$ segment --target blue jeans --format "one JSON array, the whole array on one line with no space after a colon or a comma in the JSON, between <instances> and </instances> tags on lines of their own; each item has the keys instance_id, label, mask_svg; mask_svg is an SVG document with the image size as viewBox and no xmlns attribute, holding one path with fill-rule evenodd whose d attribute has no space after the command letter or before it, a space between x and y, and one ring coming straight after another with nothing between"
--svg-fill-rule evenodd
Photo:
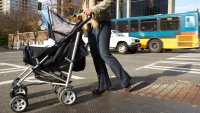
<instances>
[{"instance_id":1,"label":"blue jeans","mask_svg":"<svg viewBox=\"0 0 200 113\"><path fill-rule=\"evenodd\" d=\"M111 22L109 21L99 22L99 28L93 28L90 26L88 26L88 39L90 47L91 54L93 58L94 63L98 78L99 82L99 90L109 89L111 87L111 83L109 78L105 63L110 67L112 71L120 82L121 87L125 87L129 85L131 78L127 72L123 69L121 65L115 57L110 53L109 48L110 39L111 33Z\"/></svg>"}]
</instances>

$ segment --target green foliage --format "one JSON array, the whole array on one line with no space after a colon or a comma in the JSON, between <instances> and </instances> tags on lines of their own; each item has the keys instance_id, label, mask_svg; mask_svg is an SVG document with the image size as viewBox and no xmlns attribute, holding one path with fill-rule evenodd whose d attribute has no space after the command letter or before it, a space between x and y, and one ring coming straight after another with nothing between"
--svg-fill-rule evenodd
<instances>
[{"instance_id":1,"label":"green foliage","mask_svg":"<svg viewBox=\"0 0 200 113\"><path fill-rule=\"evenodd\" d=\"M7 37L0 36L0 47L3 48L1 47L6 48L7 48L7 41L8 43Z\"/></svg>"},{"instance_id":2,"label":"green foliage","mask_svg":"<svg viewBox=\"0 0 200 113\"><path fill-rule=\"evenodd\" d=\"M40 29L38 23L41 19L41 18L38 13L39 12L26 12L18 10L16 11L12 11L12 13L10 14L0 14L0 46L7 46L8 44L8 34L14 34L14 37L10 40L9 38L9 43L11 43L11 46L14 42L14 38L16 38L16 35L19 31L19 33L28 32L34 32L35 40L36 40L38 33L38 32Z\"/></svg>"}]
</instances>

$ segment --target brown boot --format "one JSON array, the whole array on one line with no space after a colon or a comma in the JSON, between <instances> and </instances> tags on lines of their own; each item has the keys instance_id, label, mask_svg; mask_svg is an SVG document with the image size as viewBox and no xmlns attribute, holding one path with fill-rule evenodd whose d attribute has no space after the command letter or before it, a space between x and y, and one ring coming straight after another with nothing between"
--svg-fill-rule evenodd
<instances>
[{"instance_id":1,"label":"brown boot","mask_svg":"<svg viewBox=\"0 0 200 113\"><path fill-rule=\"evenodd\" d=\"M128 93L131 89L132 84L131 86L130 82L126 87L121 90L125 93Z\"/></svg>"}]
</instances>

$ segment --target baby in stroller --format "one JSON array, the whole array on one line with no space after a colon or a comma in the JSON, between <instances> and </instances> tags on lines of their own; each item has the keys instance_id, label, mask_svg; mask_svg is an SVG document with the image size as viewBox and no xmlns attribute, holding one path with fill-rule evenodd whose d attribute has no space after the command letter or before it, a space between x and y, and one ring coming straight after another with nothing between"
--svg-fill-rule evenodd
<instances>
[{"instance_id":1,"label":"baby in stroller","mask_svg":"<svg viewBox=\"0 0 200 113\"><path fill-rule=\"evenodd\" d=\"M84 21L75 24L67 20L59 15L49 8L41 10L42 17L44 21L48 27L48 34L51 39L55 41L55 44L47 47L39 47L29 46L25 47L24 52L23 50L24 55L23 60L25 63L31 65L15 79L12 84L12 89L10 93L11 99L10 103L11 109L15 112L20 112L25 111L28 105L27 86L23 85L22 83L31 73L35 73L35 78L53 84L54 92L58 95L60 102L66 105L70 105L74 103L76 99L76 94L72 90L71 79L72 71L79 71L84 70L85 66L85 56L88 54L83 42L81 39L82 34L81 29L83 25L89 21L92 17L89 17Z\"/></svg>"}]
</instances>

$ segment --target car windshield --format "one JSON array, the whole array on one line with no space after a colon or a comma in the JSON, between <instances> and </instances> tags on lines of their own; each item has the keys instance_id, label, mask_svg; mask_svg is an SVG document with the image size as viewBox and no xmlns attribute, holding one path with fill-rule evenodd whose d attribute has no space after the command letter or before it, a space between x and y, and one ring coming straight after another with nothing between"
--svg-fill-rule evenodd
<instances>
[{"instance_id":1,"label":"car windshield","mask_svg":"<svg viewBox=\"0 0 200 113\"><path fill-rule=\"evenodd\" d=\"M118 36L124 36L120 31L114 30L113 29L113 33Z\"/></svg>"}]
</instances>

